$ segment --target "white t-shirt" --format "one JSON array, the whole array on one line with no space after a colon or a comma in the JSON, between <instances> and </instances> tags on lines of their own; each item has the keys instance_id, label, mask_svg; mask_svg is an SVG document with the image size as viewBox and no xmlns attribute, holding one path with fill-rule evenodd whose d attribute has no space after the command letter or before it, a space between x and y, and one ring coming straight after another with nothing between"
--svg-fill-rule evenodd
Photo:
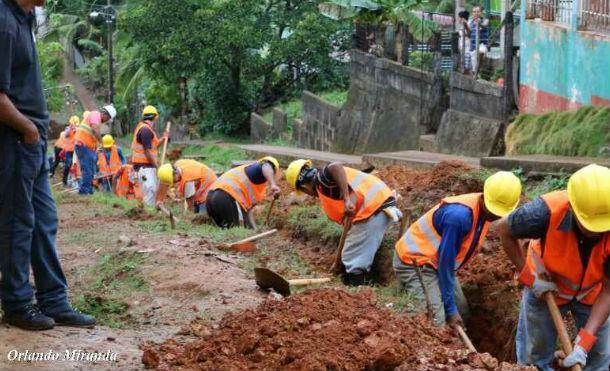
<instances>
[{"instance_id":1,"label":"white t-shirt","mask_svg":"<svg viewBox=\"0 0 610 371\"><path fill-rule=\"evenodd\" d=\"M191 182L186 182L184 188L184 196L186 199L190 198L194 196L196 192L195 181L189 181Z\"/></svg>"}]
</instances>

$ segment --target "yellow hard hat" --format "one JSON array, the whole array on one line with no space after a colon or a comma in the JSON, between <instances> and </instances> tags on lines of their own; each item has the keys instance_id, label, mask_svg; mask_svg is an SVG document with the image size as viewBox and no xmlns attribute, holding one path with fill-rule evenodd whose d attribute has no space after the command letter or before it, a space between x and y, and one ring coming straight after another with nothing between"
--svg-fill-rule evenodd
<instances>
[{"instance_id":1,"label":"yellow hard hat","mask_svg":"<svg viewBox=\"0 0 610 371\"><path fill-rule=\"evenodd\" d=\"M173 169L172 165L168 163L163 165L159 167L158 172L157 174L160 182L167 185L172 185L174 182L174 178Z\"/></svg>"},{"instance_id":2,"label":"yellow hard hat","mask_svg":"<svg viewBox=\"0 0 610 371\"><path fill-rule=\"evenodd\" d=\"M158 116L158 112L156 108L150 104L143 109L142 116L153 115Z\"/></svg>"},{"instance_id":3,"label":"yellow hard hat","mask_svg":"<svg viewBox=\"0 0 610 371\"><path fill-rule=\"evenodd\" d=\"M300 159L292 162L288 167L285 174L286 180L290 187L298 191L297 188L297 181L302 169L306 166L311 167L313 166L312 161L304 159Z\"/></svg>"},{"instance_id":4,"label":"yellow hard hat","mask_svg":"<svg viewBox=\"0 0 610 371\"><path fill-rule=\"evenodd\" d=\"M69 122L70 125L78 125L80 121L79 117L75 115L70 117Z\"/></svg>"},{"instance_id":5,"label":"yellow hard hat","mask_svg":"<svg viewBox=\"0 0 610 371\"><path fill-rule=\"evenodd\" d=\"M589 231L595 233L610 231L610 169L596 164L591 164L577 171L570 177L567 188L569 201L576 216L581 225Z\"/></svg>"},{"instance_id":6,"label":"yellow hard hat","mask_svg":"<svg viewBox=\"0 0 610 371\"><path fill-rule=\"evenodd\" d=\"M113 135L108 134L106 135L104 135L102 139L102 144L104 148L109 148L113 146L115 142L112 136Z\"/></svg>"},{"instance_id":7,"label":"yellow hard hat","mask_svg":"<svg viewBox=\"0 0 610 371\"><path fill-rule=\"evenodd\" d=\"M259 163L269 162L274 166L274 170L277 172L279 169L279 163L277 159L273 157L269 156L267 156L258 160Z\"/></svg>"},{"instance_id":8,"label":"yellow hard hat","mask_svg":"<svg viewBox=\"0 0 610 371\"><path fill-rule=\"evenodd\" d=\"M500 171L487 178L484 184L484 202L488 211L497 216L504 217L516 208L520 200L522 188L521 182L518 177L511 172L505 171Z\"/></svg>"}]
</instances>

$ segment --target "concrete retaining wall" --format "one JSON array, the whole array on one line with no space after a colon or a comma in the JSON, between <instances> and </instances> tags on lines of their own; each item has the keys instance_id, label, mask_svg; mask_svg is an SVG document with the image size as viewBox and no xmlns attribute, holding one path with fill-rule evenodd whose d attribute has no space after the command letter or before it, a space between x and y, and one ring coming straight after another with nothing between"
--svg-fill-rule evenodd
<instances>
[{"instance_id":1,"label":"concrete retaining wall","mask_svg":"<svg viewBox=\"0 0 610 371\"><path fill-rule=\"evenodd\" d=\"M303 120L295 119L293 123L293 139L298 147L323 151L332 151L333 147L333 143L336 137L337 120L340 108L324 100L310 92L305 91L303 95Z\"/></svg>"},{"instance_id":2,"label":"concrete retaining wall","mask_svg":"<svg viewBox=\"0 0 610 371\"><path fill-rule=\"evenodd\" d=\"M503 138L505 123L507 118L503 88L497 85L486 81L479 81L457 73L453 73L450 80L450 109L443 115L440 126L436 135L436 142L437 150L442 153L476 157L483 157L504 154L504 143Z\"/></svg>"},{"instance_id":3,"label":"concrete retaining wall","mask_svg":"<svg viewBox=\"0 0 610 371\"><path fill-rule=\"evenodd\" d=\"M264 118L256 113L251 113L250 120L250 135L252 143L262 143L269 139L271 135L272 131L272 126L267 123Z\"/></svg>"}]
</instances>

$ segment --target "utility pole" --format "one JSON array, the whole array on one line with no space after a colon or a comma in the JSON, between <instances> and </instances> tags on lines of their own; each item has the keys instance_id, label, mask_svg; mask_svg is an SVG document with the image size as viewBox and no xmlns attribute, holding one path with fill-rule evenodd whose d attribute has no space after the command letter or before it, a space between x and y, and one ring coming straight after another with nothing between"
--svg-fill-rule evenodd
<instances>
[{"instance_id":1,"label":"utility pole","mask_svg":"<svg viewBox=\"0 0 610 371\"><path fill-rule=\"evenodd\" d=\"M111 0L107 0L107 14L106 19L108 43L108 100L110 104L114 104L114 81L113 50L113 26L115 18L114 14L114 10L112 7Z\"/></svg>"}]
</instances>

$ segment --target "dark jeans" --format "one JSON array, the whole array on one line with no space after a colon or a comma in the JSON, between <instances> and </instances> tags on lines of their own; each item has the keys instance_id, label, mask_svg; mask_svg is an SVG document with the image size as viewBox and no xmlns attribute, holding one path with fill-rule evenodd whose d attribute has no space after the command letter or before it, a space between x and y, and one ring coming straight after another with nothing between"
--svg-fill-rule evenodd
<instances>
[{"instance_id":1,"label":"dark jeans","mask_svg":"<svg viewBox=\"0 0 610 371\"><path fill-rule=\"evenodd\" d=\"M71 166L72 168L73 157L74 151L69 151L71 152L65 152L65 155L64 168L62 181L64 185L67 185L68 178L70 171Z\"/></svg>"},{"instance_id":2,"label":"dark jeans","mask_svg":"<svg viewBox=\"0 0 610 371\"><path fill-rule=\"evenodd\" d=\"M222 189L217 189L209 192L207 196L205 205L206 205L208 215L213 219L216 225L222 228L231 228L240 226L238 206L234 198ZM247 217L247 213L240 207L244 222L244 226L247 228L252 228Z\"/></svg>"},{"instance_id":3,"label":"dark jeans","mask_svg":"<svg viewBox=\"0 0 610 371\"><path fill-rule=\"evenodd\" d=\"M81 172L81 178L79 182L79 194L93 194L93 180L96 169L97 156L95 151L88 148L88 147L81 145L76 145L75 148L76 155L78 156L79 164Z\"/></svg>"},{"instance_id":4,"label":"dark jeans","mask_svg":"<svg viewBox=\"0 0 610 371\"><path fill-rule=\"evenodd\" d=\"M54 175L57 167L61 161L60 158L60 154L62 150L62 149L58 147L54 147L54 156L53 161L50 172L52 177Z\"/></svg>"},{"instance_id":5,"label":"dark jeans","mask_svg":"<svg viewBox=\"0 0 610 371\"><path fill-rule=\"evenodd\" d=\"M46 140L33 145L22 143L19 134L5 127L0 129L0 297L4 311L9 312L21 309L32 301L33 289L29 282L30 265L34 275L37 303L48 313L63 311L69 307L66 291L67 285L55 247L58 219L55 203L51 193L48 174L49 170L46 158Z\"/></svg>"}]
</instances>

